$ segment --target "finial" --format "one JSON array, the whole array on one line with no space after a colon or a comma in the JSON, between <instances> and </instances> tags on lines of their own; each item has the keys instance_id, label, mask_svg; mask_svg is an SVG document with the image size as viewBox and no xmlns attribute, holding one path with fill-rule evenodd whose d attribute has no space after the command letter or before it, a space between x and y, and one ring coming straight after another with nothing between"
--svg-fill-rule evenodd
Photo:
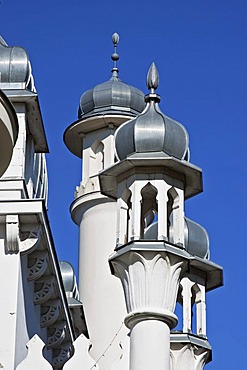
<instances>
[{"instance_id":1,"label":"finial","mask_svg":"<svg viewBox=\"0 0 247 370\"><path fill-rule=\"evenodd\" d=\"M117 62L119 59L119 55L117 53L117 46L119 42L119 37L118 33L114 33L112 36L112 40L114 47L114 52L111 57L111 58L113 61L112 77L114 77L118 78L118 73L119 71L117 67Z\"/></svg>"},{"instance_id":2,"label":"finial","mask_svg":"<svg viewBox=\"0 0 247 370\"><path fill-rule=\"evenodd\" d=\"M147 86L151 93L155 93L153 92L157 89L159 82L159 76L157 68L154 62L153 62L150 67L147 76Z\"/></svg>"}]
</instances>

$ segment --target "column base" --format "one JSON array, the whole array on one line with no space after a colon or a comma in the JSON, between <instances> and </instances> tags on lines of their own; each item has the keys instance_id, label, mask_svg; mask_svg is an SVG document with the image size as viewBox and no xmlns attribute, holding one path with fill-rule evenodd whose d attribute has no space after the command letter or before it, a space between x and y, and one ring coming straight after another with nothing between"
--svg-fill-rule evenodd
<instances>
[{"instance_id":1,"label":"column base","mask_svg":"<svg viewBox=\"0 0 247 370\"><path fill-rule=\"evenodd\" d=\"M165 323L169 326L170 329L175 327L177 325L178 319L176 315L170 311L166 309L162 310L153 310L133 311L129 314L126 316L124 321L126 326L131 329L138 323L142 321L149 320L154 320L161 321Z\"/></svg>"}]
</instances>

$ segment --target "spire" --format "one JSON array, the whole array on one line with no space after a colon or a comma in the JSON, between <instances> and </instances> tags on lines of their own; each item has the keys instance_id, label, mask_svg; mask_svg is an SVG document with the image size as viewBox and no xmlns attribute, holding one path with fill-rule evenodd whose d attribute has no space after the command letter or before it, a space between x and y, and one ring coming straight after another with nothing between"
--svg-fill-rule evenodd
<instances>
[{"instance_id":1,"label":"spire","mask_svg":"<svg viewBox=\"0 0 247 370\"><path fill-rule=\"evenodd\" d=\"M147 86L151 93L145 96L145 101L148 102L152 101L159 102L160 100L160 96L157 94L155 92L159 84L159 74L156 66L154 62L153 62L150 67L148 72L146 82Z\"/></svg>"},{"instance_id":2,"label":"spire","mask_svg":"<svg viewBox=\"0 0 247 370\"><path fill-rule=\"evenodd\" d=\"M157 68L154 62L153 62L150 67L147 76L147 86L151 93L155 93L153 92L157 89L159 82L159 76Z\"/></svg>"},{"instance_id":3,"label":"spire","mask_svg":"<svg viewBox=\"0 0 247 370\"><path fill-rule=\"evenodd\" d=\"M115 79L119 80L118 73L119 71L117 67L117 62L119 59L119 55L117 53L117 46L119 42L119 37L118 33L114 33L112 36L112 40L114 47L114 52L111 57L111 58L113 61L112 78L110 78L115 80Z\"/></svg>"}]
</instances>

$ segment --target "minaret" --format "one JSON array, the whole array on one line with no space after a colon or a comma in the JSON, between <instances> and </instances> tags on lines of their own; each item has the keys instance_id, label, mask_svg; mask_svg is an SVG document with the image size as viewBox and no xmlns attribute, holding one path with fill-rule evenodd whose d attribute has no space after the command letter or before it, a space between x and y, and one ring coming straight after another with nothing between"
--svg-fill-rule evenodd
<instances>
[{"instance_id":1,"label":"minaret","mask_svg":"<svg viewBox=\"0 0 247 370\"><path fill-rule=\"evenodd\" d=\"M121 279L126 301L127 313L124 324L130 329L130 370L160 370L201 369L210 358L210 346L206 339L205 302L205 291L222 285L222 269L208 260L209 256L209 248L207 232L202 227L184 216L184 203L187 198L194 196L202 191L202 176L201 169L189 163L188 133L181 124L164 115L160 110L158 104L161 98L155 92L158 86L159 78L156 66L152 63L147 78L147 85L150 92L145 98L147 104L141 115L120 126L115 135L115 148L119 161L99 174L102 193L117 199L117 229L116 248L109 260L113 274ZM175 305L178 300L182 301L184 310L184 331L178 335L174 334L170 344L170 330L176 327L178 320L175 314ZM191 307L195 301L197 308L197 328L194 336L192 335L191 324Z\"/></svg>"},{"instance_id":2,"label":"minaret","mask_svg":"<svg viewBox=\"0 0 247 370\"><path fill-rule=\"evenodd\" d=\"M142 111L144 107L144 96L141 91L121 81L118 74L117 61L119 57L116 50L120 37L115 33L112 37L114 48L112 59L114 63L110 80L103 83L84 93L80 100L78 120L70 125L65 132L64 136L65 144L72 153L83 159L82 174L82 180L76 191L75 198L70 208L72 218L79 228L79 285L80 299L83 304L89 337L92 344L91 355L99 364L101 370L109 370L114 362L121 356L122 350L119 345L127 331L123 324L123 319L126 314L124 296L118 280L112 277L108 262L109 255L113 253L115 244L116 232L116 201L110 197L101 194L99 182L99 172L113 165L115 161L114 146L114 133L119 126Z\"/></svg>"}]
</instances>

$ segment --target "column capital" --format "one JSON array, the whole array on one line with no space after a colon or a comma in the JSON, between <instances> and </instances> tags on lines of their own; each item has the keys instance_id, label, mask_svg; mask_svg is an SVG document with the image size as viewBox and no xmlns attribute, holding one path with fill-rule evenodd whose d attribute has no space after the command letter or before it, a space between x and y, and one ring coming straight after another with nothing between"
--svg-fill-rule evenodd
<instances>
[{"instance_id":1,"label":"column capital","mask_svg":"<svg viewBox=\"0 0 247 370\"><path fill-rule=\"evenodd\" d=\"M177 323L177 318L174 312L177 296L178 288L185 261L182 257L164 251L160 251L155 250L151 247L144 250L128 250L122 253L120 252L115 253L110 260L114 275L120 278L123 286L128 314L125 320L126 327L131 328L140 321L147 320L157 320L165 322L171 328L175 327Z\"/></svg>"},{"instance_id":2,"label":"column capital","mask_svg":"<svg viewBox=\"0 0 247 370\"><path fill-rule=\"evenodd\" d=\"M209 343L206 339L200 338L196 336L182 333L171 333L171 347L170 351L171 359L171 370L202 370L206 364L212 360L212 352L211 347Z\"/></svg>"}]
</instances>

